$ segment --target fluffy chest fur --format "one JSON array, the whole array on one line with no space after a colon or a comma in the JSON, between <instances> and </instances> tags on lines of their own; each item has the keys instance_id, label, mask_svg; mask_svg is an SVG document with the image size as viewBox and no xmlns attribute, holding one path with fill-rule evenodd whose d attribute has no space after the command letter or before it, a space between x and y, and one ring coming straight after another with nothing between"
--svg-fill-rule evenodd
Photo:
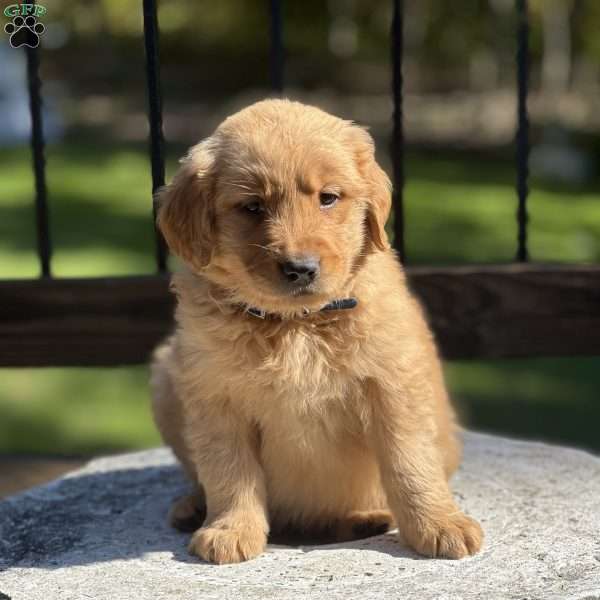
<instances>
[{"instance_id":1,"label":"fluffy chest fur","mask_svg":"<svg viewBox=\"0 0 600 600\"><path fill-rule=\"evenodd\" d=\"M178 332L178 350L181 375L198 390L197 398L218 405L226 400L249 421L257 424L270 439L283 439L298 450L318 449L323 437L331 442L360 435L369 420L363 397L364 382L360 370L367 338L354 314L324 314L296 320L258 319L231 308L219 307L203 289L203 294L191 295L187 291L179 296L177 318L181 326Z\"/></svg>"},{"instance_id":2,"label":"fluffy chest fur","mask_svg":"<svg viewBox=\"0 0 600 600\"><path fill-rule=\"evenodd\" d=\"M382 506L377 469L365 435L370 421L369 406L364 397L364 385L355 368L361 361L361 342L366 342L352 326L353 319L330 318L299 322L265 322L235 314L213 327L210 319L203 319L203 329L194 340L205 348L205 354L195 370L199 381L210 382L200 395L204 399L209 396L217 406L222 398L228 398L234 409L255 425L260 437L260 461L265 473L272 522L289 521L310 522L316 516L333 515L353 507ZM360 481L354 476L358 468L362 474Z\"/></svg>"},{"instance_id":3,"label":"fluffy chest fur","mask_svg":"<svg viewBox=\"0 0 600 600\"><path fill-rule=\"evenodd\" d=\"M284 410L295 411L297 416L323 410L328 403L335 400L341 401L356 393L360 385L355 374L346 367L359 350L358 342L344 344L344 336L334 320L324 323L255 323L253 317L235 315L231 321L212 328L204 328L195 339L186 342L198 347L198 353L203 353L193 368L200 376L210 374L212 390L209 395L222 395L247 408L256 403L256 410L263 411L265 402ZM244 326L238 323L243 320Z\"/></svg>"}]
</instances>

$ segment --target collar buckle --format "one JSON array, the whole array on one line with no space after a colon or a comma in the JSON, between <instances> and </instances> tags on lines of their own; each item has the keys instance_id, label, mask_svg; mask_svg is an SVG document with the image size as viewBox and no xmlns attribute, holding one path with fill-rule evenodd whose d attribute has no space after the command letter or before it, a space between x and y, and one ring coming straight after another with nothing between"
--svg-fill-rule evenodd
<instances>
[{"instance_id":1,"label":"collar buckle","mask_svg":"<svg viewBox=\"0 0 600 600\"><path fill-rule=\"evenodd\" d=\"M265 320L267 314L265 310L259 309L255 307L250 306L246 306L245 312L255 317L260 319Z\"/></svg>"}]
</instances>

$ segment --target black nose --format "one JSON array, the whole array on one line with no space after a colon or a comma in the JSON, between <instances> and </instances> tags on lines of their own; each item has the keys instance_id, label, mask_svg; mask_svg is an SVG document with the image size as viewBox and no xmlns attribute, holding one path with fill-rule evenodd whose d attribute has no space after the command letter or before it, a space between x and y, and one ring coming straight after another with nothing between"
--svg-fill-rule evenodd
<instances>
[{"instance_id":1,"label":"black nose","mask_svg":"<svg viewBox=\"0 0 600 600\"><path fill-rule=\"evenodd\" d=\"M319 274L319 258L312 256L300 256L284 262L280 265L282 273L288 282L298 285L307 285L315 280Z\"/></svg>"}]
</instances>

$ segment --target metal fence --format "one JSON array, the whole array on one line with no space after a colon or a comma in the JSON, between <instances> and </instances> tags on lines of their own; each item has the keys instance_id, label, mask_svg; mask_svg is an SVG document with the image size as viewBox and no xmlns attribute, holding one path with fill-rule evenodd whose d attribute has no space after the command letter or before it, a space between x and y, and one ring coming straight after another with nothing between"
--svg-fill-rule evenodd
<instances>
[{"instance_id":1,"label":"metal fence","mask_svg":"<svg viewBox=\"0 0 600 600\"><path fill-rule=\"evenodd\" d=\"M516 206L516 263L509 265L438 268L406 268L413 288L425 304L444 355L449 358L548 355L600 354L600 266L557 266L528 264L527 221L529 130L527 107L529 67L529 17L527 0L516 0L517 27L515 33L517 128L515 138ZM40 280L0 281L0 365L36 366L43 365L108 365L144 362L152 348L171 326L173 300L168 292L167 249L159 231L155 227L157 276L74 279L53 279L50 260L52 255L46 187L38 48L27 48L27 69L32 128L31 133ZM407 262L404 240L405 222L403 204L404 172L403 98L403 0L393 0L393 14L390 38L393 106L392 137L394 244L401 261ZM143 0L152 195L165 181L158 24L156 0ZM270 70L273 93L282 94L284 90L285 64L282 0L269 0L270 22Z\"/></svg>"}]
</instances>

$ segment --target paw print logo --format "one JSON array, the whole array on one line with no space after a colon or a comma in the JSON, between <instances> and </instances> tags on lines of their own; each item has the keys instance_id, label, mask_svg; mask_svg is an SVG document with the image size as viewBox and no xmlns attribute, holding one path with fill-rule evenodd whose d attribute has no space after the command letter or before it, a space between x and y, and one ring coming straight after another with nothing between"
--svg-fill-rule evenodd
<instances>
[{"instance_id":1,"label":"paw print logo","mask_svg":"<svg viewBox=\"0 0 600 600\"><path fill-rule=\"evenodd\" d=\"M27 46L31 48L36 48L39 44L40 39L39 36L45 31L45 26L40 22L32 14L24 18L21 16L15 16L12 21L6 24L4 28L5 32L10 35L9 41L12 48L18 48L22 46Z\"/></svg>"}]
</instances>

